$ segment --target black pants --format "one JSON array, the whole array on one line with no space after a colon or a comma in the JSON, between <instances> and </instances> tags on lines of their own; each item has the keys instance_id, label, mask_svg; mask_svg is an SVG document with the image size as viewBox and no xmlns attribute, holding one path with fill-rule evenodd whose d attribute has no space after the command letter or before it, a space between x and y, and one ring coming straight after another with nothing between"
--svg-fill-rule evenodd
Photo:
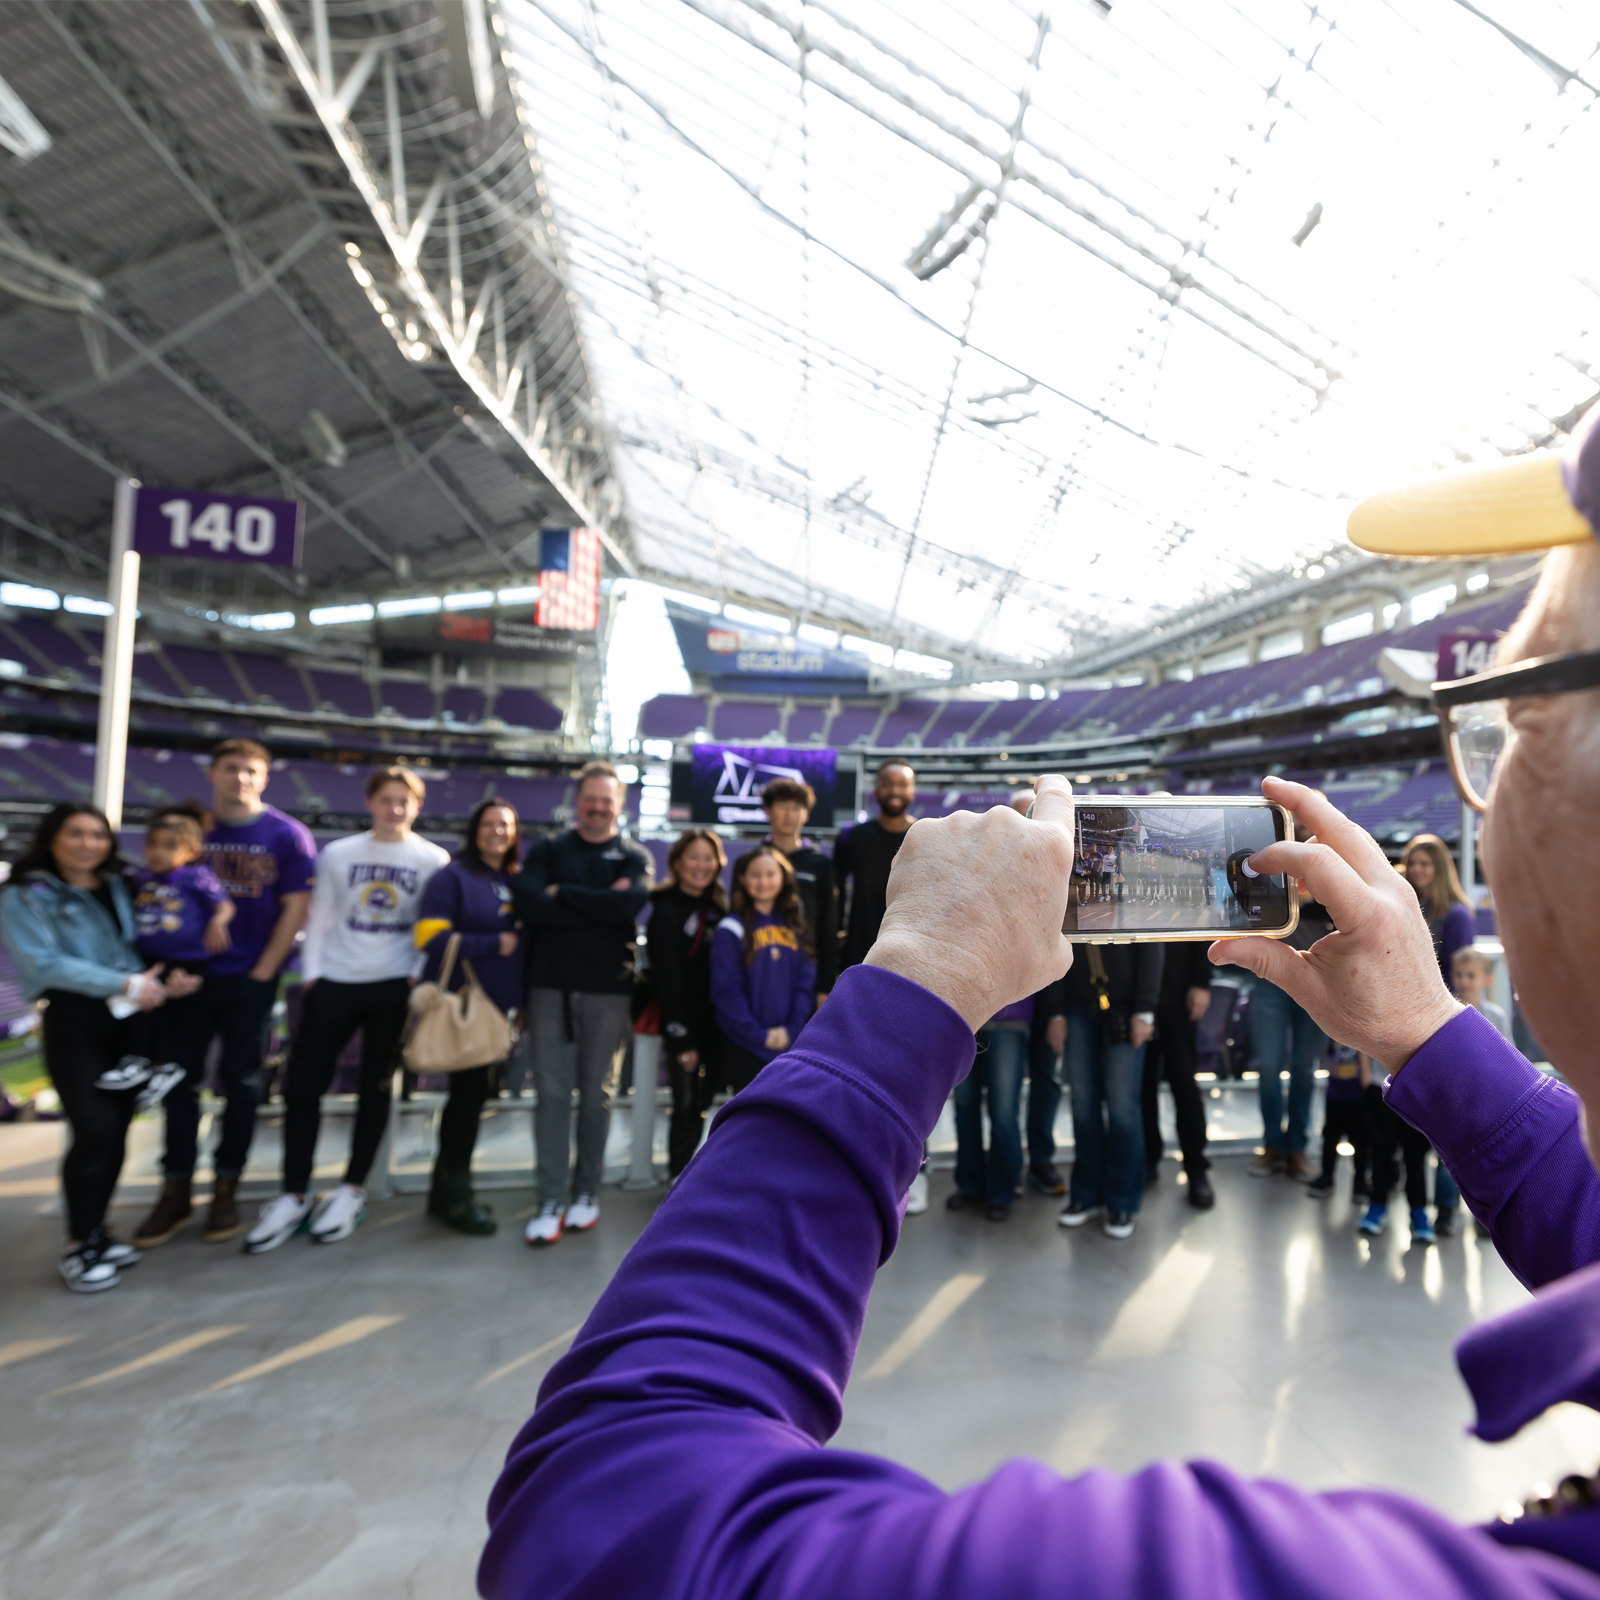
<instances>
[{"instance_id":1,"label":"black pants","mask_svg":"<svg viewBox=\"0 0 1600 1600\"><path fill-rule=\"evenodd\" d=\"M737 1044L731 1039L725 1038L723 1045L719 1086L735 1094L748 1086L767 1063L759 1056Z\"/></svg>"},{"instance_id":2,"label":"black pants","mask_svg":"<svg viewBox=\"0 0 1600 1600\"><path fill-rule=\"evenodd\" d=\"M1173 1095L1177 1131L1185 1167L1192 1177L1205 1171L1206 1122L1203 1100L1194 1076L1197 1069L1196 1024L1190 1021L1186 1006L1158 1007L1154 1035L1145 1047L1142 1106L1147 1164L1152 1168L1159 1162L1163 1148L1159 1125L1159 1083L1164 1075Z\"/></svg>"},{"instance_id":3,"label":"black pants","mask_svg":"<svg viewBox=\"0 0 1600 1600\"><path fill-rule=\"evenodd\" d=\"M338 1059L358 1029L363 1031L357 1109L345 1182L364 1186L387 1125L393 1073L400 1040L407 1018L410 987L405 977L374 982L346 983L320 978L304 996L299 1025L285 1072L284 1192L303 1195L310 1187L320 1120L320 1101L333 1080Z\"/></svg>"},{"instance_id":4,"label":"black pants","mask_svg":"<svg viewBox=\"0 0 1600 1600\"><path fill-rule=\"evenodd\" d=\"M70 1239L81 1242L93 1228L102 1225L123 1166L127 1129L134 1112L134 1091L108 1092L95 1088L95 1079L129 1053L144 1054L137 1016L121 1023L113 1018L104 1000L53 989L42 997L48 1002L43 1013L43 1048L46 1067L73 1135L61 1168Z\"/></svg>"},{"instance_id":5,"label":"black pants","mask_svg":"<svg viewBox=\"0 0 1600 1600\"><path fill-rule=\"evenodd\" d=\"M194 1007L191 1017L199 1054L182 1081L166 1098L166 1144L163 1167L168 1178L190 1178L196 1164L204 1058L212 1039L221 1033L222 1047L219 1070L226 1102L214 1165L217 1177L238 1177L243 1171L254 1134L257 1108L263 1093L262 1065L267 1029L278 988L277 978L261 983L244 974L212 975L191 998L178 1004Z\"/></svg>"},{"instance_id":6,"label":"black pants","mask_svg":"<svg viewBox=\"0 0 1600 1600\"><path fill-rule=\"evenodd\" d=\"M1028 1165L1041 1176L1053 1166L1055 1154L1054 1124L1063 1090L1057 1075L1058 1055L1050 1048L1044 1025L1036 1023L1031 1032L1029 1043L1029 1091L1026 1129Z\"/></svg>"},{"instance_id":7,"label":"black pants","mask_svg":"<svg viewBox=\"0 0 1600 1600\"><path fill-rule=\"evenodd\" d=\"M1405 1193L1408 1206L1415 1208L1427 1205L1426 1160L1431 1148L1426 1136L1408 1124L1384 1102L1380 1085L1371 1084L1363 1092L1363 1102L1366 1109L1372 1145L1372 1166L1371 1197L1376 1202L1387 1203L1398 1179L1396 1152L1403 1153L1405 1165Z\"/></svg>"},{"instance_id":8,"label":"black pants","mask_svg":"<svg viewBox=\"0 0 1600 1600\"><path fill-rule=\"evenodd\" d=\"M1325 1180L1332 1181L1336 1168L1338 1156L1337 1148L1342 1139L1347 1139L1353 1147L1354 1184L1359 1189L1364 1188L1370 1193L1371 1142L1366 1109L1360 1100L1337 1100L1330 1098L1326 1100L1322 1139L1321 1175Z\"/></svg>"},{"instance_id":9,"label":"black pants","mask_svg":"<svg viewBox=\"0 0 1600 1600\"><path fill-rule=\"evenodd\" d=\"M669 1175L675 1178L682 1172L698 1148L702 1137L705 1114L709 1107L718 1082L718 1065L714 1062L708 1062L703 1052L693 1069L681 1065L679 1058L668 1051L667 1058L672 1104L668 1135Z\"/></svg>"},{"instance_id":10,"label":"black pants","mask_svg":"<svg viewBox=\"0 0 1600 1600\"><path fill-rule=\"evenodd\" d=\"M442 1188L442 1179L468 1179L483 1107L488 1098L492 1075L505 1076L505 1064L493 1064L450 1073L447 1100L440 1118L437 1156L433 1176L434 1189Z\"/></svg>"}]
</instances>

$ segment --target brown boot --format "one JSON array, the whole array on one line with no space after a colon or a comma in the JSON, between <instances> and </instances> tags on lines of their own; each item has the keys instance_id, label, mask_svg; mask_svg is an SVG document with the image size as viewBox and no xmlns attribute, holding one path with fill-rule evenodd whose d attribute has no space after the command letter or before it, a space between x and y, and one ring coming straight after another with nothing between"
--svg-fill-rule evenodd
<instances>
[{"instance_id":1,"label":"brown boot","mask_svg":"<svg viewBox=\"0 0 1600 1600\"><path fill-rule=\"evenodd\" d=\"M204 1232L205 1242L225 1242L238 1236L244 1230L244 1222L240 1216L236 1201L238 1177L219 1177L214 1178L213 1194Z\"/></svg>"},{"instance_id":2,"label":"brown boot","mask_svg":"<svg viewBox=\"0 0 1600 1600\"><path fill-rule=\"evenodd\" d=\"M187 1178L167 1178L155 1205L139 1225L133 1237L135 1245L141 1249L149 1249L164 1243L192 1220L191 1180Z\"/></svg>"}]
</instances>

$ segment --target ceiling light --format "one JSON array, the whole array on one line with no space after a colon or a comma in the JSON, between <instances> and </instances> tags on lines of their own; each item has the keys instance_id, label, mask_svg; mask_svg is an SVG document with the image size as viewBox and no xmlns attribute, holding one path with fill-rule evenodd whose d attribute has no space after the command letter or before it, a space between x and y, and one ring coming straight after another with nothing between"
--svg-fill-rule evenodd
<instances>
[{"instance_id":1,"label":"ceiling light","mask_svg":"<svg viewBox=\"0 0 1600 1600\"><path fill-rule=\"evenodd\" d=\"M0 145L9 150L21 161L28 161L50 150L53 142L48 132L4 79L0 77Z\"/></svg>"}]
</instances>

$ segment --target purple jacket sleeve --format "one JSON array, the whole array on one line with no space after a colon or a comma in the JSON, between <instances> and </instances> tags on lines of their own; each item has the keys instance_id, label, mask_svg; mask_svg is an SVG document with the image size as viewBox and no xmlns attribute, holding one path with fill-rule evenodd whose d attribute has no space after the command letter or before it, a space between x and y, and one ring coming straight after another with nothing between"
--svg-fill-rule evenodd
<instances>
[{"instance_id":1,"label":"purple jacket sleeve","mask_svg":"<svg viewBox=\"0 0 1600 1600\"><path fill-rule=\"evenodd\" d=\"M757 1021L751 1010L745 985L742 935L720 925L711 938L711 996L718 1024L725 1035L746 1050L766 1055L766 1028Z\"/></svg>"},{"instance_id":2,"label":"purple jacket sleeve","mask_svg":"<svg viewBox=\"0 0 1600 1600\"><path fill-rule=\"evenodd\" d=\"M1536 1288L1600 1260L1600 1179L1582 1142L1579 1097L1557 1080L1539 1073L1478 1011L1468 1007L1438 1031L1385 1086L1385 1100L1401 1117L1427 1135L1475 1216L1490 1228L1500 1254L1525 1286Z\"/></svg>"},{"instance_id":3,"label":"purple jacket sleeve","mask_svg":"<svg viewBox=\"0 0 1600 1600\"><path fill-rule=\"evenodd\" d=\"M887 1460L819 1448L835 1430L874 1275L895 1246L903 1200L946 1095L973 1061L974 1038L956 1014L920 987L878 968L850 968L796 1043L722 1110L709 1138L619 1269L572 1348L543 1382L538 1410L517 1438L490 1502L491 1532L478 1577L489 1600L898 1600L1133 1600L1242 1600L1264 1596L1425 1595L1431 1600L1520 1600L1596 1593L1591 1574L1539 1554L1509 1549L1398 1496L1360 1491L1313 1497L1281 1484L1249 1482L1216 1465L1157 1464L1131 1479L1096 1471L1067 1482L1037 1463L1010 1462L987 1481L952 1495Z\"/></svg>"}]
</instances>

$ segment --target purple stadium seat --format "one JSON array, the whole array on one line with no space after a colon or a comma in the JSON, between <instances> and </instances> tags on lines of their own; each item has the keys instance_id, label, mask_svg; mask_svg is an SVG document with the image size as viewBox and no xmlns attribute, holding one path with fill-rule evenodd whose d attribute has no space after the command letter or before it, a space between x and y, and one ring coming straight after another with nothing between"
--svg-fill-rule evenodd
<instances>
[{"instance_id":1,"label":"purple stadium seat","mask_svg":"<svg viewBox=\"0 0 1600 1600\"><path fill-rule=\"evenodd\" d=\"M364 680L353 674L313 669L310 675L320 703L318 707L329 706L345 716L368 719L375 715L370 688Z\"/></svg>"},{"instance_id":2,"label":"purple stadium seat","mask_svg":"<svg viewBox=\"0 0 1600 1600\"><path fill-rule=\"evenodd\" d=\"M975 722L990 706L991 702L980 700L952 700L947 702L924 735L924 746L930 748L948 745L954 736L967 733Z\"/></svg>"},{"instance_id":3,"label":"purple stadium seat","mask_svg":"<svg viewBox=\"0 0 1600 1600\"><path fill-rule=\"evenodd\" d=\"M421 721L433 720L435 713L435 697L432 688L425 684L400 679L382 678L378 686L378 702L381 715L391 711L408 720Z\"/></svg>"},{"instance_id":4,"label":"purple stadium seat","mask_svg":"<svg viewBox=\"0 0 1600 1600\"><path fill-rule=\"evenodd\" d=\"M25 645L24 664L35 674L41 676L65 677L97 682L99 677L98 668L90 664L87 654L70 635L41 617L20 617L4 626L7 631Z\"/></svg>"},{"instance_id":5,"label":"purple stadium seat","mask_svg":"<svg viewBox=\"0 0 1600 1600\"><path fill-rule=\"evenodd\" d=\"M1003 745L1009 742L1011 730L1035 709L1035 702L1023 699L996 702L986 717L976 726L970 742L981 746Z\"/></svg>"},{"instance_id":6,"label":"purple stadium seat","mask_svg":"<svg viewBox=\"0 0 1600 1600\"><path fill-rule=\"evenodd\" d=\"M640 710L639 733L640 738L676 739L690 737L696 730L706 725L706 703L701 697L681 695L659 695L644 703Z\"/></svg>"},{"instance_id":7,"label":"purple stadium seat","mask_svg":"<svg viewBox=\"0 0 1600 1600\"><path fill-rule=\"evenodd\" d=\"M191 687L197 698L236 704L240 697L236 681L218 652L192 646L164 644L163 652L168 661Z\"/></svg>"},{"instance_id":8,"label":"purple stadium seat","mask_svg":"<svg viewBox=\"0 0 1600 1600\"><path fill-rule=\"evenodd\" d=\"M503 686L497 692L493 709L493 714L510 726L549 732L559 730L563 720L563 712L536 690L518 686Z\"/></svg>"},{"instance_id":9,"label":"purple stadium seat","mask_svg":"<svg viewBox=\"0 0 1600 1600\"><path fill-rule=\"evenodd\" d=\"M869 740L882 716L882 707L878 705L847 704L840 708L828 730L828 743L837 748L845 748Z\"/></svg>"},{"instance_id":10,"label":"purple stadium seat","mask_svg":"<svg viewBox=\"0 0 1600 1600\"><path fill-rule=\"evenodd\" d=\"M264 697L285 709L307 712L314 710L299 673L287 662L278 658L235 650L233 658L257 699Z\"/></svg>"},{"instance_id":11,"label":"purple stadium seat","mask_svg":"<svg viewBox=\"0 0 1600 1600\"><path fill-rule=\"evenodd\" d=\"M875 737L876 745L886 748L903 745L910 735L920 735L938 708L939 702L923 699L907 699L901 701L884 719L882 727Z\"/></svg>"},{"instance_id":12,"label":"purple stadium seat","mask_svg":"<svg viewBox=\"0 0 1600 1600\"><path fill-rule=\"evenodd\" d=\"M464 724L477 724L482 722L485 714L486 698L483 690L477 686L456 684L445 690L442 703L442 712L446 718Z\"/></svg>"},{"instance_id":13,"label":"purple stadium seat","mask_svg":"<svg viewBox=\"0 0 1600 1600\"><path fill-rule=\"evenodd\" d=\"M791 710L785 733L785 742L791 745L803 745L820 741L828 719L828 706L824 703L803 703L797 705Z\"/></svg>"},{"instance_id":14,"label":"purple stadium seat","mask_svg":"<svg viewBox=\"0 0 1600 1600\"><path fill-rule=\"evenodd\" d=\"M726 700L714 709L712 731L715 739L726 742L756 741L778 734L782 720L780 704L776 701L742 701Z\"/></svg>"}]
</instances>

